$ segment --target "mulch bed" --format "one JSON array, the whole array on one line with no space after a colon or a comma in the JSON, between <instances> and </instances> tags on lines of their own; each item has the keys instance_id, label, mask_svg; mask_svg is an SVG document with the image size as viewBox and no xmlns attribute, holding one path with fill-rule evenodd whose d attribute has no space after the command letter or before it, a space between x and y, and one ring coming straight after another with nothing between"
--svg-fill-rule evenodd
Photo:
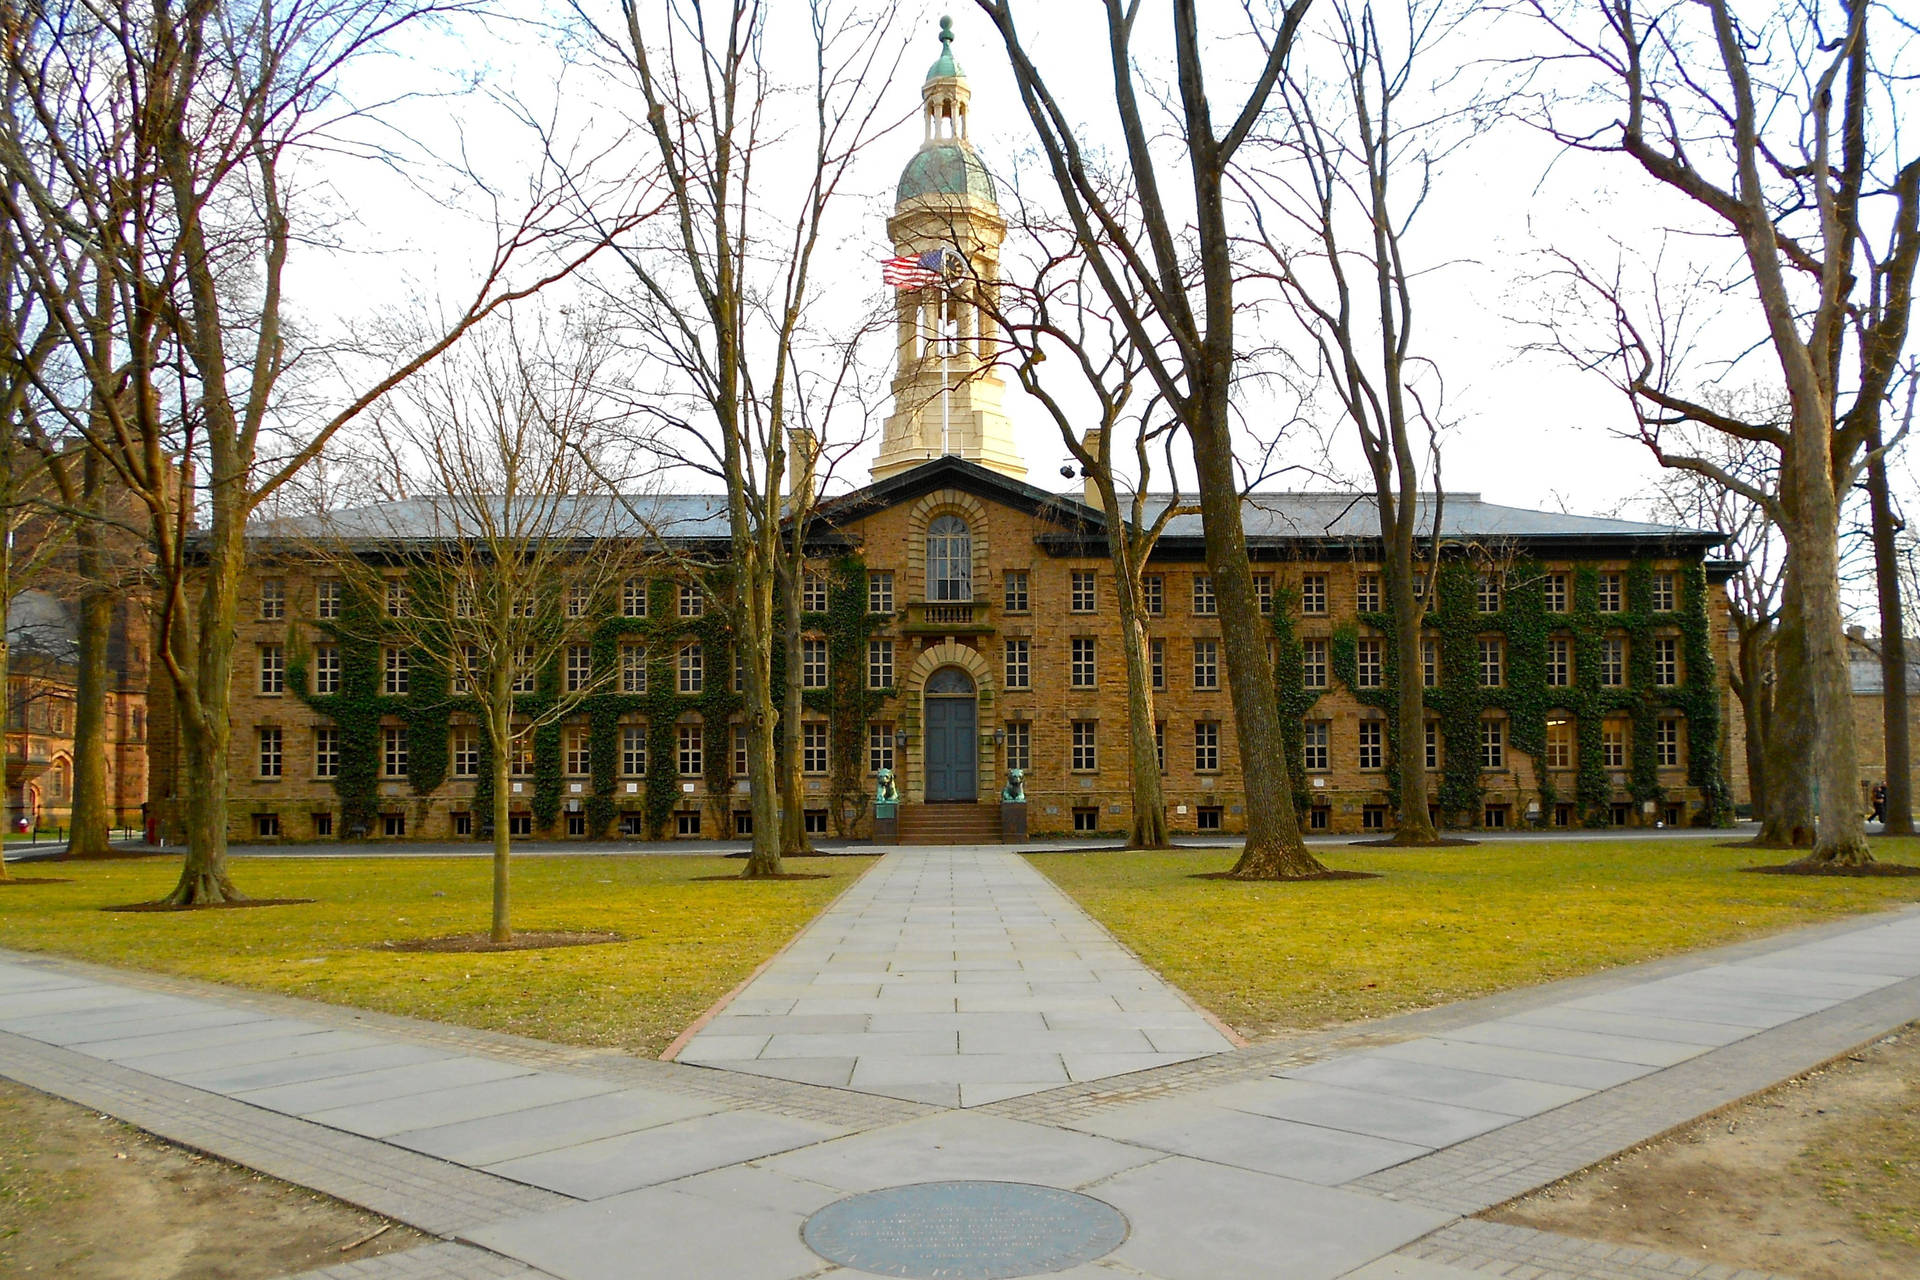
<instances>
[{"instance_id":1,"label":"mulch bed","mask_svg":"<svg viewBox=\"0 0 1920 1280\"><path fill-rule=\"evenodd\" d=\"M1320 872L1299 876L1291 876L1280 878L1251 878L1236 876L1229 871L1196 873L1188 878L1234 881L1252 884L1279 883L1295 883L1319 881L1358 880L1382 878L1379 874L1348 870L1327 869Z\"/></svg>"},{"instance_id":2,"label":"mulch bed","mask_svg":"<svg viewBox=\"0 0 1920 1280\"><path fill-rule=\"evenodd\" d=\"M370 949L414 953L447 953L460 954L502 952L603 944L626 941L625 935L609 932L545 931L519 931L504 943L494 942L486 932L468 933L435 938L402 940L384 942Z\"/></svg>"},{"instance_id":3,"label":"mulch bed","mask_svg":"<svg viewBox=\"0 0 1920 1280\"><path fill-rule=\"evenodd\" d=\"M1430 842L1401 843L1392 839L1362 840L1347 842L1354 847L1412 849L1475 846L1480 845L1480 841L1465 838L1443 837Z\"/></svg>"},{"instance_id":4,"label":"mulch bed","mask_svg":"<svg viewBox=\"0 0 1920 1280\"><path fill-rule=\"evenodd\" d=\"M277 906L310 904L317 900L300 898L250 898L209 904L178 905L157 901L106 906L99 909L110 912L186 912L212 910L245 909Z\"/></svg>"},{"instance_id":5,"label":"mulch bed","mask_svg":"<svg viewBox=\"0 0 1920 1280\"><path fill-rule=\"evenodd\" d=\"M778 874L747 877L736 874L732 875L712 875L693 877L695 882L728 882L751 883L765 881L783 881L812 880L832 878L828 873L783 872Z\"/></svg>"},{"instance_id":6,"label":"mulch bed","mask_svg":"<svg viewBox=\"0 0 1920 1280\"><path fill-rule=\"evenodd\" d=\"M1875 861L1861 866L1798 861L1786 864L1742 868L1743 871L1759 874L1800 876L1825 876L1855 878L1920 876L1920 866Z\"/></svg>"}]
</instances>

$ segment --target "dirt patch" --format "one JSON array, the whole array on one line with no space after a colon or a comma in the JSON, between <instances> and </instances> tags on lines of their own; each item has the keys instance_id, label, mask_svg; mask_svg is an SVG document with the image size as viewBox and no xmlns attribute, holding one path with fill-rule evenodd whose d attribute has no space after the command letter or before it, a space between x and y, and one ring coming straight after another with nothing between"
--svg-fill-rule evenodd
<instances>
[{"instance_id":1,"label":"dirt patch","mask_svg":"<svg viewBox=\"0 0 1920 1280\"><path fill-rule=\"evenodd\" d=\"M1382 878L1379 874L1348 870L1327 869L1322 871L1303 875L1279 877L1248 877L1236 876L1230 871L1195 873L1189 877L1194 879L1231 881L1251 884L1294 883Z\"/></svg>"},{"instance_id":2,"label":"dirt patch","mask_svg":"<svg viewBox=\"0 0 1920 1280\"><path fill-rule=\"evenodd\" d=\"M158 913L235 910L278 906L311 904L315 899L297 898L263 898L230 900L217 903L175 904L159 901L108 906L99 909L109 912Z\"/></svg>"},{"instance_id":3,"label":"dirt patch","mask_svg":"<svg viewBox=\"0 0 1920 1280\"><path fill-rule=\"evenodd\" d=\"M832 878L829 873L782 872L775 874L760 875L749 877L736 874L730 875L714 875L691 877L695 882L736 882L745 884L757 882L815 880Z\"/></svg>"},{"instance_id":4,"label":"dirt patch","mask_svg":"<svg viewBox=\"0 0 1920 1280\"><path fill-rule=\"evenodd\" d=\"M426 1244L432 1238L343 1203L168 1144L84 1108L0 1080L0 1274L80 1280L263 1280Z\"/></svg>"},{"instance_id":5,"label":"dirt patch","mask_svg":"<svg viewBox=\"0 0 1920 1280\"><path fill-rule=\"evenodd\" d=\"M1442 837L1431 841L1419 842L1400 842L1390 838L1352 841L1348 842L1351 847L1414 849L1453 847L1476 846L1482 842L1470 839L1451 837Z\"/></svg>"},{"instance_id":6,"label":"dirt patch","mask_svg":"<svg viewBox=\"0 0 1920 1280\"><path fill-rule=\"evenodd\" d=\"M469 933L432 938L383 942L373 949L417 953L489 953L604 944L626 941L625 935L611 932L517 931L507 942L494 942L487 933Z\"/></svg>"},{"instance_id":7,"label":"dirt patch","mask_svg":"<svg viewBox=\"0 0 1920 1280\"><path fill-rule=\"evenodd\" d=\"M1835 1063L1567 1180L1483 1215L1492 1220L1660 1250L1667 1253L1817 1280L1913 1280L1920 1265L1920 1023Z\"/></svg>"},{"instance_id":8,"label":"dirt patch","mask_svg":"<svg viewBox=\"0 0 1920 1280\"><path fill-rule=\"evenodd\" d=\"M1829 876L1854 878L1875 877L1899 877L1920 876L1920 866L1875 861L1862 865L1849 865L1826 862L1797 861L1793 863L1743 868L1747 873L1798 876Z\"/></svg>"}]
</instances>

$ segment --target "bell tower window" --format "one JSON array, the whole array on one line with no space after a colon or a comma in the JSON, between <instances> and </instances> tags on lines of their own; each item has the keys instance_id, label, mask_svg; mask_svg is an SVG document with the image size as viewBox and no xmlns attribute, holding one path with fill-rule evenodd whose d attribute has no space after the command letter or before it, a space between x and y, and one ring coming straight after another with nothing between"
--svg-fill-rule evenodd
<instances>
[{"instance_id":1,"label":"bell tower window","mask_svg":"<svg viewBox=\"0 0 1920 1280\"><path fill-rule=\"evenodd\" d=\"M970 528L961 517L949 514L937 517L929 523L927 534L927 597L929 601L971 601L973 597L971 583L972 556Z\"/></svg>"}]
</instances>

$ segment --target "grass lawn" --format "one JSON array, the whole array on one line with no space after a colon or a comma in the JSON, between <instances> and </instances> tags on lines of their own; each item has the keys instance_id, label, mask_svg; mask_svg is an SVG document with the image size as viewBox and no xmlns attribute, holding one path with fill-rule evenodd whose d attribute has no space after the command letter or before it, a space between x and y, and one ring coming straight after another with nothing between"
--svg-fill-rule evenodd
<instances>
[{"instance_id":1,"label":"grass lawn","mask_svg":"<svg viewBox=\"0 0 1920 1280\"><path fill-rule=\"evenodd\" d=\"M0 888L0 946L57 953L124 967L162 971L331 1002L560 1041L657 1054L696 1017L778 949L871 864L870 858L810 859L795 866L831 878L772 882L701 881L700 877L738 874L737 859L673 857L527 859L514 864L515 929L620 932L627 942L489 954L400 953L373 949L378 943L485 930L490 912L490 862L485 859L238 859L232 864L235 882L252 897L315 898L311 905L177 913L102 912L100 906L155 899L173 886L180 866L173 858L16 865L14 876L63 877L72 883Z\"/></svg>"},{"instance_id":2,"label":"grass lawn","mask_svg":"<svg viewBox=\"0 0 1920 1280\"><path fill-rule=\"evenodd\" d=\"M1737 868L1789 860L1787 855L1690 840L1489 844L1415 851L1345 847L1314 850L1331 867L1381 873L1383 879L1277 884L1193 879L1194 874L1231 867L1235 855L1221 850L1035 855L1031 861L1154 968L1249 1038L1400 1012L1581 974L1920 899L1920 878L1844 878L1738 875ZM1920 864L1920 840L1874 840L1874 853L1881 860Z\"/></svg>"}]
</instances>

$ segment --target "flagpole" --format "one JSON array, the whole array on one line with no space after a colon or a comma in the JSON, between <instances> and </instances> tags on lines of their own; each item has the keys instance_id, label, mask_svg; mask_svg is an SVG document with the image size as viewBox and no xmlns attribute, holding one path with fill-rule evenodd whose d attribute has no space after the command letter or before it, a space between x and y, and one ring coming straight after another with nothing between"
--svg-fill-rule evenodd
<instances>
[{"instance_id":1,"label":"flagpole","mask_svg":"<svg viewBox=\"0 0 1920 1280\"><path fill-rule=\"evenodd\" d=\"M942 457L950 455L950 437L951 383L949 362L952 346L949 330L951 305L950 291L943 290L943 314L941 324L941 345L942 359L941 368L943 385L942 406Z\"/></svg>"}]
</instances>

